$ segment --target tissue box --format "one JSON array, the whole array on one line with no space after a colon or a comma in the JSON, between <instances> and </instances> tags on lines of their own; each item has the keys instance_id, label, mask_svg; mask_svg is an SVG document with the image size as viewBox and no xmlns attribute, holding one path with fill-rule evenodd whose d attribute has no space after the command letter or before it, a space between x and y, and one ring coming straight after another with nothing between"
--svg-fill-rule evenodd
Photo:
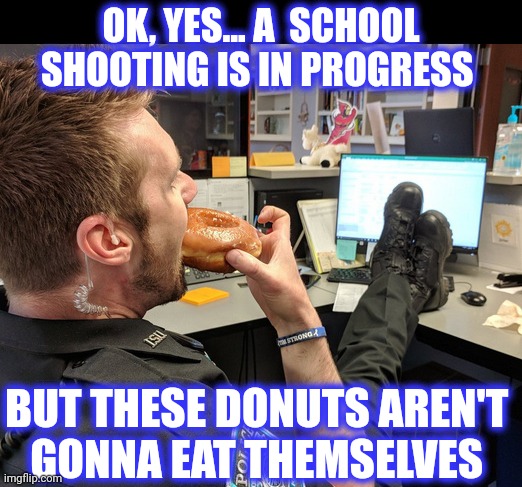
<instances>
[{"instance_id":1,"label":"tissue box","mask_svg":"<svg viewBox=\"0 0 522 487\"><path fill-rule=\"evenodd\" d=\"M502 272L517 272L522 273L522 206L490 203L485 203L483 209L479 247L479 266L488 268Z\"/></svg>"}]
</instances>

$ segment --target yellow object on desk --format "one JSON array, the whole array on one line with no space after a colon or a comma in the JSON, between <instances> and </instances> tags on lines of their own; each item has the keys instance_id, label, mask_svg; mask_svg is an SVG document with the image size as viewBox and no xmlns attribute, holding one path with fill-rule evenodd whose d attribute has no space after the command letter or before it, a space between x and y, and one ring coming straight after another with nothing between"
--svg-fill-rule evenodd
<instances>
[{"instance_id":1,"label":"yellow object on desk","mask_svg":"<svg viewBox=\"0 0 522 487\"><path fill-rule=\"evenodd\" d=\"M200 288L188 291L181 299L181 301L191 304L196 305L201 305L209 303L229 296L229 292L209 287Z\"/></svg>"},{"instance_id":2,"label":"yellow object on desk","mask_svg":"<svg viewBox=\"0 0 522 487\"><path fill-rule=\"evenodd\" d=\"M276 151L272 152L256 152L252 153L250 161L250 166L294 166L296 162L294 154L291 152L287 152Z\"/></svg>"}]
</instances>

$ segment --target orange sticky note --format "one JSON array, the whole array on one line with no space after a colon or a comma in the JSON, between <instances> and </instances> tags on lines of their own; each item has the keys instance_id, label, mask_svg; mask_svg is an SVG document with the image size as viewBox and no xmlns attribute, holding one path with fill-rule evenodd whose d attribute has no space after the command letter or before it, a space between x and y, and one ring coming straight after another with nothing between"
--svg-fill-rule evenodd
<instances>
[{"instance_id":1,"label":"orange sticky note","mask_svg":"<svg viewBox=\"0 0 522 487\"><path fill-rule=\"evenodd\" d=\"M191 304L196 305L201 305L209 303L229 296L229 293L225 291L209 287L203 287L188 291L181 299L181 301Z\"/></svg>"},{"instance_id":2,"label":"orange sticky note","mask_svg":"<svg viewBox=\"0 0 522 487\"><path fill-rule=\"evenodd\" d=\"M212 177L230 177L231 173L230 157L226 156L212 156Z\"/></svg>"}]
</instances>

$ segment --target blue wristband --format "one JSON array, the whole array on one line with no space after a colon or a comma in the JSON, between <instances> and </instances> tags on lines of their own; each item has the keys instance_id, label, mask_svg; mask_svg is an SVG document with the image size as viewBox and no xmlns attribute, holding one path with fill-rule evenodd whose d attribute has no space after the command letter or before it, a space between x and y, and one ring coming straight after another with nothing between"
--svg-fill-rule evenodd
<instances>
[{"instance_id":1,"label":"blue wristband","mask_svg":"<svg viewBox=\"0 0 522 487\"><path fill-rule=\"evenodd\" d=\"M317 338L326 337L326 329L322 326L320 327L314 328L306 330L290 335L283 337L277 339L277 344L280 348L301 342Z\"/></svg>"}]
</instances>

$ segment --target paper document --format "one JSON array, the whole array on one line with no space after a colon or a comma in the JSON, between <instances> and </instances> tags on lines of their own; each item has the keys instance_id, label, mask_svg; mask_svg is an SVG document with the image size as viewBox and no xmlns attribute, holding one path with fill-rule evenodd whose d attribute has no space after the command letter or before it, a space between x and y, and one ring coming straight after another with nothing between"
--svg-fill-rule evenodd
<instances>
[{"instance_id":1,"label":"paper document","mask_svg":"<svg viewBox=\"0 0 522 487\"><path fill-rule=\"evenodd\" d=\"M337 199L333 198L326 198L322 199L317 199L301 200L297 202L298 209L311 255L315 271L320 274L328 272L333 268L342 268L357 267L361 265L357 260L349 261L341 259L337 253L336 241L335 240L336 231Z\"/></svg>"},{"instance_id":2,"label":"paper document","mask_svg":"<svg viewBox=\"0 0 522 487\"><path fill-rule=\"evenodd\" d=\"M199 207L208 208L208 179L194 179L197 186L198 190L196 195L189 205L192 207Z\"/></svg>"},{"instance_id":3,"label":"paper document","mask_svg":"<svg viewBox=\"0 0 522 487\"><path fill-rule=\"evenodd\" d=\"M297 202L298 209L316 273L322 273L328 272L331 268L331 260L336 258L335 230L336 220L337 199L317 199L301 200Z\"/></svg>"},{"instance_id":4,"label":"paper document","mask_svg":"<svg viewBox=\"0 0 522 487\"><path fill-rule=\"evenodd\" d=\"M340 283L337 292L333 307L333 312L353 312L361 297L367 289L369 285L363 284Z\"/></svg>"},{"instance_id":5,"label":"paper document","mask_svg":"<svg viewBox=\"0 0 522 487\"><path fill-rule=\"evenodd\" d=\"M486 287L486 288L492 290L501 292L509 294L516 294L522 292L522 286L512 287L500 288L492 284L487 286Z\"/></svg>"},{"instance_id":6,"label":"paper document","mask_svg":"<svg viewBox=\"0 0 522 487\"><path fill-rule=\"evenodd\" d=\"M249 182L248 178L214 178L208 179L195 180L198 187L198 193L190 205L192 207L205 207L228 212L247 220L249 215Z\"/></svg>"},{"instance_id":7,"label":"paper document","mask_svg":"<svg viewBox=\"0 0 522 487\"><path fill-rule=\"evenodd\" d=\"M238 178L232 179L228 178L218 179L213 178L208 181L209 199L209 207L229 212L248 221L249 209L249 183L248 178Z\"/></svg>"}]
</instances>

